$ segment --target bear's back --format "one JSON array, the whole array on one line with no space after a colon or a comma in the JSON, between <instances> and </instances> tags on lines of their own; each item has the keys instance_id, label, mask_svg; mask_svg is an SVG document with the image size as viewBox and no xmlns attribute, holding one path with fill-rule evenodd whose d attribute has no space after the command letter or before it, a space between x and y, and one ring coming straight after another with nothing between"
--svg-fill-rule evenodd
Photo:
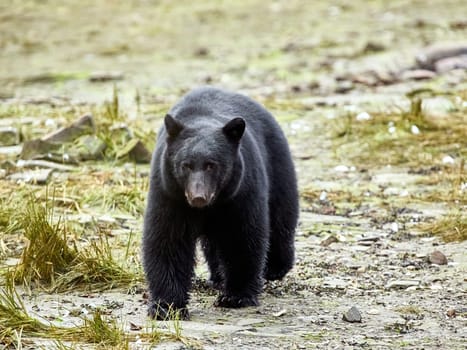
<instances>
[{"instance_id":1,"label":"bear's back","mask_svg":"<svg viewBox=\"0 0 467 350\"><path fill-rule=\"evenodd\" d=\"M182 97L182 99L168 112L176 119L187 125L192 125L196 126L200 123L209 123L213 126L221 126L234 117L240 117L246 120L247 127L247 133L253 134L256 141L261 144L271 138L278 138L283 139L283 135L279 126L271 114L261 105L247 96L237 93L227 91L209 86L194 89Z\"/></svg>"}]
</instances>

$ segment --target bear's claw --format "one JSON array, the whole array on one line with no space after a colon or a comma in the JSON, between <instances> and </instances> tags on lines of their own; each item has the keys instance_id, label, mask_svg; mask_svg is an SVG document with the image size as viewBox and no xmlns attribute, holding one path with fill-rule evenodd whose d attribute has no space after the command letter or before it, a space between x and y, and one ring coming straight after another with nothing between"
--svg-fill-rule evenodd
<instances>
[{"instance_id":1,"label":"bear's claw","mask_svg":"<svg viewBox=\"0 0 467 350\"><path fill-rule=\"evenodd\" d=\"M218 307L233 308L239 308L251 306L258 306L259 304L258 300L256 296L242 297L226 295L222 294L217 299L214 304L214 306Z\"/></svg>"}]
</instances>

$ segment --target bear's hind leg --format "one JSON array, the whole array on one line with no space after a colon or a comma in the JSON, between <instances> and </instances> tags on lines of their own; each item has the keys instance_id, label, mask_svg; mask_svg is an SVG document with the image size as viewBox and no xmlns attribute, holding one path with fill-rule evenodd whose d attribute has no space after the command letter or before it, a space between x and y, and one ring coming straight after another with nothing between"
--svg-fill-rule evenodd
<instances>
[{"instance_id":1,"label":"bear's hind leg","mask_svg":"<svg viewBox=\"0 0 467 350\"><path fill-rule=\"evenodd\" d=\"M271 201L270 211L271 233L270 232L269 247L267 257L267 261L264 273L264 277L268 280L281 280L293 266L295 257L295 249L294 244L295 232L298 216L298 201L292 193L283 192L283 196L281 200ZM287 202L287 194L289 197Z\"/></svg>"}]
</instances>

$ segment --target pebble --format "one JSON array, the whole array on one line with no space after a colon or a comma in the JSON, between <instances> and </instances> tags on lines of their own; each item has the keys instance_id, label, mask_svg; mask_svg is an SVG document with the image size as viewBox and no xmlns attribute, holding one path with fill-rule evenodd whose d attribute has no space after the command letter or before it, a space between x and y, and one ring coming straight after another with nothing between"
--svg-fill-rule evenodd
<instances>
[{"instance_id":1,"label":"pebble","mask_svg":"<svg viewBox=\"0 0 467 350\"><path fill-rule=\"evenodd\" d=\"M411 128L411 133L415 135L416 135L420 134L420 130L419 129L416 125L412 125Z\"/></svg>"},{"instance_id":2,"label":"pebble","mask_svg":"<svg viewBox=\"0 0 467 350\"><path fill-rule=\"evenodd\" d=\"M326 240L321 241L320 245L326 247L332 244L333 243L339 242L338 238L336 236L332 235L325 239Z\"/></svg>"},{"instance_id":3,"label":"pebble","mask_svg":"<svg viewBox=\"0 0 467 350\"><path fill-rule=\"evenodd\" d=\"M467 42L459 43L443 43L437 44L424 48L416 57L417 64L422 68L432 70L434 70L436 62L450 57L454 57L463 55L467 54Z\"/></svg>"},{"instance_id":4,"label":"pebble","mask_svg":"<svg viewBox=\"0 0 467 350\"><path fill-rule=\"evenodd\" d=\"M344 165L339 165L335 167L334 166L334 170L337 172L348 172L350 170L348 166Z\"/></svg>"},{"instance_id":5,"label":"pebble","mask_svg":"<svg viewBox=\"0 0 467 350\"><path fill-rule=\"evenodd\" d=\"M456 69L467 69L467 55L459 55L461 56L457 56L443 59L436 62L434 66L437 73L443 73Z\"/></svg>"},{"instance_id":6,"label":"pebble","mask_svg":"<svg viewBox=\"0 0 467 350\"><path fill-rule=\"evenodd\" d=\"M5 126L7 127L0 127L0 146L11 146L16 145L20 143L20 136L19 131L17 128L9 126Z\"/></svg>"},{"instance_id":7,"label":"pebble","mask_svg":"<svg viewBox=\"0 0 467 350\"><path fill-rule=\"evenodd\" d=\"M38 168L53 169L66 172L67 171L71 171L75 168L74 167L53 162L42 160L25 160L19 159L16 164L16 167L21 168L26 168L33 169Z\"/></svg>"},{"instance_id":8,"label":"pebble","mask_svg":"<svg viewBox=\"0 0 467 350\"><path fill-rule=\"evenodd\" d=\"M402 73L401 78L401 79L406 80L425 80L434 78L436 75L436 73L432 71L428 70L421 69L417 69L415 70L409 70Z\"/></svg>"},{"instance_id":9,"label":"pebble","mask_svg":"<svg viewBox=\"0 0 467 350\"><path fill-rule=\"evenodd\" d=\"M362 113L357 114L356 119L358 121L366 121L371 119L371 117L369 113L365 112L360 112Z\"/></svg>"},{"instance_id":10,"label":"pebble","mask_svg":"<svg viewBox=\"0 0 467 350\"><path fill-rule=\"evenodd\" d=\"M386 283L388 284L384 287L387 289L406 289L410 287L417 287L420 285L420 281L418 280L396 280Z\"/></svg>"},{"instance_id":11,"label":"pebble","mask_svg":"<svg viewBox=\"0 0 467 350\"><path fill-rule=\"evenodd\" d=\"M343 320L349 322L354 323L358 323L362 321L362 317L360 311L354 306L352 306L348 311L343 314Z\"/></svg>"},{"instance_id":12,"label":"pebble","mask_svg":"<svg viewBox=\"0 0 467 350\"><path fill-rule=\"evenodd\" d=\"M441 252L437 250L435 251L434 251L429 255L428 259L430 263L438 265L447 265L448 263L448 261L445 255Z\"/></svg>"},{"instance_id":13,"label":"pebble","mask_svg":"<svg viewBox=\"0 0 467 350\"><path fill-rule=\"evenodd\" d=\"M121 80L125 79L123 73L119 72L93 72L89 77L89 81L92 82L102 82L113 81Z\"/></svg>"},{"instance_id":14,"label":"pebble","mask_svg":"<svg viewBox=\"0 0 467 350\"><path fill-rule=\"evenodd\" d=\"M39 170L34 170L16 173L13 173L6 178L13 181L20 182L31 183L40 185L45 184L49 181L51 175L54 171L54 169L37 169Z\"/></svg>"},{"instance_id":15,"label":"pebble","mask_svg":"<svg viewBox=\"0 0 467 350\"><path fill-rule=\"evenodd\" d=\"M453 160L455 159L450 156L444 156L442 159L442 163L445 164L454 164L455 161Z\"/></svg>"}]
</instances>

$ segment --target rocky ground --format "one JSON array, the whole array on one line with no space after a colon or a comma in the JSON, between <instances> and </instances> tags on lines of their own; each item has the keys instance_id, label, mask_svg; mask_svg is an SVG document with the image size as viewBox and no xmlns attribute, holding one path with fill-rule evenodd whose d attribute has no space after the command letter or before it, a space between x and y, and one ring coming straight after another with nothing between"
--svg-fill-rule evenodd
<instances>
[{"instance_id":1,"label":"rocky ground","mask_svg":"<svg viewBox=\"0 0 467 350\"><path fill-rule=\"evenodd\" d=\"M464 349L467 338L466 174L465 170L467 123L467 42L466 5L461 1L398 1L387 5L377 2L321 2L312 6L307 1L264 2L246 0L220 6L214 1L202 1L191 4L164 2L117 3L8 1L0 5L0 189L0 264L2 272L0 303L0 348L55 348L178 349L182 348L227 349L395 349ZM298 260L292 272L281 282L266 284L260 307L237 310L218 309L211 306L217 294L206 285L207 272L201 257L190 305L191 321L151 323L146 317L146 293L139 260L139 242L147 183L149 155L165 111L187 88L208 83L242 91L266 105L280 122L290 142L298 174L301 197L301 213L296 242ZM53 247L41 251L41 232L62 237L71 248L72 260L52 260ZM25 318L14 319L12 310L24 310L27 315L57 329L43 328ZM92 328L87 320L102 316L104 325ZM17 294L11 293L9 276L14 278ZM98 331L80 333L83 325Z\"/></svg>"}]
</instances>

